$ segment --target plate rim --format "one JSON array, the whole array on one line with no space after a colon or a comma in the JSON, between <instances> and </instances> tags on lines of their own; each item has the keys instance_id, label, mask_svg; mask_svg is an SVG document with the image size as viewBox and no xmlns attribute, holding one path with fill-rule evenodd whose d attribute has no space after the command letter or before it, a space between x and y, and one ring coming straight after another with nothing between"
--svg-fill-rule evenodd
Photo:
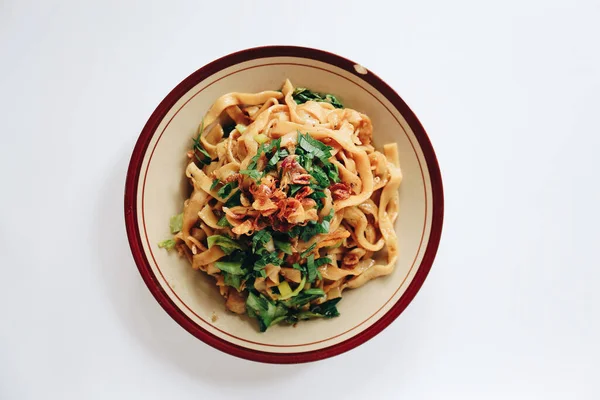
<instances>
[{"instance_id":1,"label":"plate rim","mask_svg":"<svg viewBox=\"0 0 600 400\"><path fill-rule=\"evenodd\" d=\"M125 222L129 245L135 262L143 280L154 297L164 310L182 327L195 337L215 348L231 355L253 361L268 363L287 364L310 362L329 358L346 352L364 343L378 334L395 320L412 301L423 284L430 271L438 249L442 231L444 211L444 200L442 180L438 161L426 131L414 113L396 92L386 83L369 69L365 75L359 64L338 55L322 50L306 47L282 45L249 48L226 55L196 70L176 86L161 102L153 112L143 128L135 144L127 171L124 200ZM181 97L201 81L222 70L242 62L271 57L287 57L306 58L330 64L349 72L374 87L399 111L413 132L423 154L428 169L431 185L432 209L432 219L429 239L424 255L408 288L386 313L365 330L343 341L321 349L294 353L281 353L250 349L217 337L194 322L172 301L160 284L151 268L143 247L141 235L138 228L138 214L137 210L138 184L144 157L151 140L162 120Z\"/></svg>"}]
</instances>

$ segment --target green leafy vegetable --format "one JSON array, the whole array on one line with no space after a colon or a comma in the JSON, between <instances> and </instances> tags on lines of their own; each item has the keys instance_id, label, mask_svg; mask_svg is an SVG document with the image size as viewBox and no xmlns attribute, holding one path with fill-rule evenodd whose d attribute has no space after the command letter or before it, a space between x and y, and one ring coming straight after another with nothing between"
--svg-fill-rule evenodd
<instances>
[{"instance_id":1,"label":"green leafy vegetable","mask_svg":"<svg viewBox=\"0 0 600 400\"><path fill-rule=\"evenodd\" d=\"M254 265L254 270L257 271L263 270L266 266L266 265L271 264L276 266L280 266L283 264L283 260L279 258L278 257L276 253L268 253L267 251L267 253L257 260Z\"/></svg>"},{"instance_id":2,"label":"green leafy vegetable","mask_svg":"<svg viewBox=\"0 0 600 400\"><path fill-rule=\"evenodd\" d=\"M242 280L242 276L240 275L235 275L222 271L222 274L224 278L224 284L228 286L233 287L239 291L241 284Z\"/></svg>"},{"instance_id":3,"label":"green leafy vegetable","mask_svg":"<svg viewBox=\"0 0 600 400\"><path fill-rule=\"evenodd\" d=\"M270 326L286 318L288 310L283 304L279 303L276 305L264 296L253 291L250 291L246 302L247 311L250 317L258 319L260 331L263 332Z\"/></svg>"},{"instance_id":4,"label":"green leafy vegetable","mask_svg":"<svg viewBox=\"0 0 600 400\"><path fill-rule=\"evenodd\" d=\"M285 242L277 240L274 240L274 242L275 248L285 253L286 254L291 255L293 254L291 245L289 242Z\"/></svg>"},{"instance_id":5,"label":"green leafy vegetable","mask_svg":"<svg viewBox=\"0 0 600 400\"><path fill-rule=\"evenodd\" d=\"M175 215L170 218L170 230L172 234L175 234L181 231L183 222L183 213L182 213Z\"/></svg>"},{"instance_id":6,"label":"green leafy vegetable","mask_svg":"<svg viewBox=\"0 0 600 400\"><path fill-rule=\"evenodd\" d=\"M326 94L318 93L312 91L306 88L296 88L292 94L294 101L298 104L302 104L308 101L327 102L331 104L336 108L343 108L342 103L334 96L330 94Z\"/></svg>"},{"instance_id":7,"label":"green leafy vegetable","mask_svg":"<svg viewBox=\"0 0 600 400\"><path fill-rule=\"evenodd\" d=\"M268 145L264 145L265 147L264 152L268 161L265 167L265 171L270 171L275 169L276 165L279 160L282 154L288 155L286 150L280 150L281 139L279 138L271 141Z\"/></svg>"},{"instance_id":8,"label":"green leafy vegetable","mask_svg":"<svg viewBox=\"0 0 600 400\"><path fill-rule=\"evenodd\" d=\"M214 179L210 187L210 190L214 190L219 183L220 181L218 179Z\"/></svg>"},{"instance_id":9,"label":"green leafy vegetable","mask_svg":"<svg viewBox=\"0 0 600 400\"><path fill-rule=\"evenodd\" d=\"M339 313L335 305L342 299L340 298L335 299L329 300L319 305L312 305L308 311L303 311L296 313L290 313L286 320L287 323L295 323L301 320L305 320L319 318L331 318L339 316Z\"/></svg>"},{"instance_id":10,"label":"green leafy vegetable","mask_svg":"<svg viewBox=\"0 0 600 400\"><path fill-rule=\"evenodd\" d=\"M329 300L321 304L317 305L313 305L310 309L312 313L320 315L326 318L330 318L340 316L339 312L336 307L337 303L341 300L341 297L335 299Z\"/></svg>"},{"instance_id":11,"label":"green leafy vegetable","mask_svg":"<svg viewBox=\"0 0 600 400\"><path fill-rule=\"evenodd\" d=\"M307 155L311 155L318 158L323 164L328 165L329 163L328 159L332 156L330 151L332 148L313 138L308 134L303 134L298 131L298 146L305 151Z\"/></svg>"},{"instance_id":12,"label":"green leafy vegetable","mask_svg":"<svg viewBox=\"0 0 600 400\"><path fill-rule=\"evenodd\" d=\"M330 163L332 164L326 165L323 167L331 181L335 183L339 183L341 181L339 176L339 172L338 168L336 164Z\"/></svg>"},{"instance_id":13,"label":"green leafy vegetable","mask_svg":"<svg viewBox=\"0 0 600 400\"><path fill-rule=\"evenodd\" d=\"M231 193L233 189L237 187L239 182L235 181L231 181L233 182L226 183L217 193L218 196L223 199L227 198Z\"/></svg>"},{"instance_id":14,"label":"green leafy vegetable","mask_svg":"<svg viewBox=\"0 0 600 400\"><path fill-rule=\"evenodd\" d=\"M228 221L225 215L223 215L219 220L217 223L218 226L223 227L232 227L232 226Z\"/></svg>"},{"instance_id":15,"label":"green leafy vegetable","mask_svg":"<svg viewBox=\"0 0 600 400\"><path fill-rule=\"evenodd\" d=\"M173 249L176 243L175 240L171 239L166 239L166 240L159 242L158 245L159 248L164 248L168 250L169 250Z\"/></svg>"},{"instance_id":16,"label":"green leafy vegetable","mask_svg":"<svg viewBox=\"0 0 600 400\"><path fill-rule=\"evenodd\" d=\"M333 217L334 213L334 209L332 208L329 214L325 217L324 217L322 222L316 225L316 229L317 229L319 233L329 233L330 227L330 222Z\"/></svg>"},{"instance_id":17,"label":"green leafy vegetable","mask_svg":"<svg viewBox=\"0 0 600 400\"><path fill-rule=\"evenodd\" d=\"M266 171L274 170L278 162L289 155L289 154L286 149L280 149L274 151L269 159L265 168ZM281 139L277 139L278 141Z\"/></svg>"},{"instance_id":18,"label":"green leafy vegetable","mask_svg":"<svg viewBox=\"0 0 600 400\"><path fill-rule=\"evenodd\" d=\"M264 145L260 145L255 156L252 157L247 167L248 170L252 170L256 169L258 161L264 149Z\"/></svg>"},{"instance_id":19,"label":"green leafy vegetable","mask_svg":"<svg viewBox=\"0 0 600 400\"><path fill-rule=\"evenodd\" d=\"M318 268L323 265L332 263L332 261L330 258L326 257L324 257L314 260L315 266L317 268Z\"/></svg>"},{"instance_id":20,"label":"green leafy vegetable","mask_svg":"<svg viewBox=\"0 0 600 400\"><path fill-rule=\"evenodd\" d=\"M289 197L293 197L304 185L294 184L290 184L289 187L290 191L289 193Z\"/></svg>"},{"instance_id":21,"label":"green leafy vegetable","mask_svg":"<svg viewBox=\"0 0 600 400\"><path fill-rule=\"evenodd\" d=\"M246 273L245 272L242 268L242 262L240 261L217 261L216 263L215 261L215 266L220 270L232 275L243 275Z\"/></svg>"},{"instance_id":22,"label":"green leafy vegetable","mask_svg":"<svg viewBox=\"0 0 600 400\"><path fill-rule=\"evenodd\" d=\"M200 139L204 129L204 120L199 128L197 137L193 139L193 148L194 154L196 158L201 165L206 163L206 165L210 164L212 160L210 156L203 146Z\"/></svg>"},{"instance_id":23,"label":"green leafy vegetable","mask_svg":"<svg viewBox=\"0 0 600 400\"><path fill-rule=\"evenodd\" d=\"M280 148L281 140L281 138L280 138L273 140L268 144L262 146L265 146L264 151L266 153L271 153L269 152L276 150L277 152Z\"/></svg>"},{"instance_id":24,"label":"green leafy vegetable","mask_svg":"<svg viewBox=\"0 0 600 400\"><path fill-rule=\"evenodd\" d=\"M273 239L272 238L271 234L265 229L266 230L261 230L256 233L252 238L252 246L253 252L255 252L256 253L259 248L264 246L267 242L268 242Z\"/></svg>"},{"instance_id":25,"label":"green leafy vegetable","mask_svg":"<svg viewBox=\"0 0 600 400\"><path fill-rule=\"evenodd\" d=\"M273 301L254 290L250 290L246 302L247 311L249 316L258 320L260 332L266 331L268 327L272 326L282 321L289 323L293 323L303 320L318 318L331 318L339 315L336 305L341 298L330 300L318 305L311 305L308 310L300 310L299 308L326 295L322 289L317 288L313 288L302 291L305 283L305 277L295 290L289 293L288 288L284 288L280 293L287 293L281 296L279 300Z\"/></svg>"},{"instance_id":26,"label":"green leafy vegetable","mask_svg":"<svg viewBox=\"0 0 600 400\"><path fill-rule=\"evenodd\" d=\"M315 191L308 196L308 197L314 199L317 204L318 208L320 209L324 206L322 200L322 199L326 197L325 193L324 192L319 190L315 190Z\"/></svg>"},{"instance_id":27,"label":"green leafy vegetable","mask_svg":"<svg viewBox=\"0 0 600 400\"><path fill-rule=\"evenodd\" d=\"M328 216L324 217L323 221L319 223L314 221L309 221L305 227L299 226L295 226L287 232L289 237L300 237L301 240L306 242L318 234L325 233L329 233L330 227L330 222L334 214L333 208Z\"/></svg>"},{"instance_id":28,"label":"green leafy vegetable","mask_svg":"<svg viewBox=\"0 0 600 400\"><path fill-rule=\"evenodd\" d=\"M212 235L207 238L207 243L209 248L213 247L214 245L218 245L226 254L230 254L237 249L241 250L245 250L245 247L241 245L238 241L235 241L228 237L223 235Z\"/></svg>"},{"instance_id":29,"label":"green leafy vegetable","mask_svg":"<svg viewBox=\"0 0 600 400\"><path fill-rule=\"evenodd\" d=\"M330 186L330 183L328 175L319 167L317 165L313 165L311 172L312 177L314 178L318 185L322 187L322 188L326 188Z\"/></svg>"},{"instance_id":30,"label":"green leafy vegetable","mask_svg":"<svg viewBox=\"0 0 600 400\"><path fill-rule=\"evenodd\" d=\"M272 157L271 157L267 163L267 168L271 168L276 166L277 162L279 161L279 152L277 151L275 152L274 152Z\"/></svg>"},{"instance_id":31,"label":"green leafy vegetable","mask_svg":"<svg viewBox=\"0 0 600 400\"><path fill-rule=\"evenodd\" d=\"M241 190L237 190L237 191L233 193L229 199L225 202L224 206L229 208L241 205Z\"/></svg>"},{"instance_id":32,"label":"green leafy vegetable","mask_svg":"<svg viewBox=\"0 0 600 400\"><path fill-rule=\"evenodd\" d=\"M286 149L280 149L281 140L280 138L273 140L268 143L262 138L255 138L260 143L256 155L252 157L245 171L257 170L258 162L263 154L264 154L267 160L263 173L275 169L277 162L282 158L286 157L288 153ZM249 171L245 174L250 174Z\"/></svg>"},{"instance_id":33,"label":"green leafy vegetable","mask_svg":"<svg viewBox=\"0 0 600 400\"><path fill-rule=\"evenodd\" d=\"M321 289L317 288L311 288L301 292L296 296L292 297L285 302L286 306L291 307L296 307L300 306L324 296L325 296L325 292Z\"/></svg>"},{"instance_id":34,"label":"green leafy vegetable","mask_svg":"<svg viewBox=\"0 0 600 400\"><path fill-rule=\"evenodd\" d=\"M310 254L307 259L306 267L307 271L307 279L309 283L310 283L314 282L317 276L317 272L314 260L314 254Z\"/></svg>"},{"instance_id":35,"label":"green leafy vegetable","mask_svg":"<svg viewBox=\"0 0 600 400\"><path fill-rule=\"evenodd\" d=\"M308 134L302 134L299 130L297 139L298 145L295 152L299 164L311 175L313 183L309 185L314 192L309 196L317 202L319 209L323 207L323 202L318 200L325 197L323 190L331 185L332 182L336 183L340 181L338 168L328 160L332 156L331 152L332 148L313 138ZM296 185L291 187L290 195L293 195L298 189Z\"/></svg>"},{"instance_id":36,"label":"green leafy vegetable","mask_svg":"<svg viewBox=\"0 0 600 400\"><path fill-rule=\"evenodd\" d=\"M326 94L325 97L325 101L330 103L336 108L344 108L343 104L338 100L336 96L330 94Z\"/></svg>"},{"instance_id":37,"label":"green leafy vegetable","mask_svg":"<svg viewBox=\"0 0 600 400\"><path fill-rule=\"evenodd\" d=\"M246 169L248 170L240 170L240 174L246 175L248 176L257 182L259 182L263 175L260 171L256 170L250 170Z\"/></svg>"},{"instance_id":38,"label":"green leafy vegetable","mask_svg":"<svg viewBox=\"0 0 600 400\"><path fill-rule=\"evenodd\" d=\"M311 245L304 251L300 254L301 258L304 258L309 254L315 249L317 243L316 242Z\"/></svg>"}]
</instances>

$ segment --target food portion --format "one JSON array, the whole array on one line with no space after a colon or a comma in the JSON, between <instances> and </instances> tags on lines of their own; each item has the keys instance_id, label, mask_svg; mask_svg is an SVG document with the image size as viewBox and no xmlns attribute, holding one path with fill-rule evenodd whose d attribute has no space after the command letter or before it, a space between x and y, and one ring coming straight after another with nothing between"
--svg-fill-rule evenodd
<instances>
[{"instance_id":1,"label":"food portion","mask_svg":"<svg viewBox=\"0 0 600 400\"><path fill-rule=\"evenodd\" d=\"M385 144L381 153L372 145L373 127L369 116L345 107L334 95L316 93L304 88L294 88L287 79L281 90L256 93L229 93L217 99L202 120L190 151L185 173L191 183L191 195L184 203L182 213L171 218L170 226L173 237L160 243L158 247L176 250L188 259L192 267L206 273L214 278L228 310L255 318L261 331L279 323L294 324L302 320L338 317L337 305L345 289L360 287L368 281L392 272L398 256L397 238L393 226L398 214L398 191L402 178L396 144Z\"/></svg>"}]
</instances>

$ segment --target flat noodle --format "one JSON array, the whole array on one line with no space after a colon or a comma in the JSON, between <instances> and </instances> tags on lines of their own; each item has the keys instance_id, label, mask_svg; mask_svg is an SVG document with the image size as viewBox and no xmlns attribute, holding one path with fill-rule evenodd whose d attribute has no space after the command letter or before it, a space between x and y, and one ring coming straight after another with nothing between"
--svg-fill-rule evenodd
<instances>
[{"instance_id":1,"label":"flat noodle","mask_svg":"<svg viewBox=\"0 0 600 400\"><path fill-rule=\"evenodd\" d=\"M213 105L203 119L201 126L208 127L219 117L224 110L231 106L248 105L259 105L265 103L270 98L280 99L283 97L282 93L274 91L267 91L253 94L245 93L233 93L227 94L219 98Z\"/></svg>"},{"instance_id":2,"label":"flat noodle","mask_svg":"<svg viewBox=\"0 0 600 400\"><path fill-rule=\"evenodd\" d=\"M182 230L174 237L176 249L190 260L193 268L201 270L214 277L222 295L227 298L226 307L236 313L246 313L246 307L252 308L252 315L261 321L261 330L274 323L272 316L279 308L268 308L269 324L260 315L260 304L249 298L257 295L288 311L278 319L291 322L322 315L312 307L342 296L343 289L360 287L370 280L392 273L398 257L398 242L394 227L399 211L399 190L402 180L397 144L393 143L383 145L383 153L372 146L373 125L369 117L355 110L344 108L330 95L313 96L314 100L299 99L296 88L286 79L281 91L266 91L258 93L230 93L218 98L201 121L194 150L187 153L190 159L185 172L193 188L191 196L184 202ZM303 293L317 293L321 294L296 307L288 301ZM237 127L226 134L221 124L228 120L233 121ZM374 261L386 257L386 263Z\"/></svg>"}]
</instances>

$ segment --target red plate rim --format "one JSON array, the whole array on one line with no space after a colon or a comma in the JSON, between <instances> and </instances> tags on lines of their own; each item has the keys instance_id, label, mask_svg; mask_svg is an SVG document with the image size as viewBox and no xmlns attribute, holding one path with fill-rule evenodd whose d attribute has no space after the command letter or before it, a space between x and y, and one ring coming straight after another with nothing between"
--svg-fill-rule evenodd
<instances>
[{"instance_id":1,"label":"red plate rim","mask_svg":"<svg viewBox=\"0 0 600 400\"><path fill-rule=\"evenodd\" d=\"M370 71L364 75L356 73L355 67L356 63L335 54L317 49L293 46L265 46L246 49L222 57L200 68L185 79L172 90L157 107L145 125L135 145L128 168L124 195L125 220L128 239L134 260L143 279L152 294L165 311L180 325L191 334L213 347L234 356L258 362L285 364L311 362L335 356L350 350L369 340L384 329L401 314L413 299L421 287L430 270L438 248L442 230L444 209L443 186L439 167L436 156L430 141L421 123L409 107L391 87ZM333 65L349 72L365 81L378 90L402 115L412 130L424 155L431 181L433 213L430 235L425 254L411 283L401 297L388 312L368 328L354 336L341 342L325 348L306 352L286 353L266 352L247 348L227 341L212 334L198 325L180 310L162 288L153 272L143 249L141 235L138 229L137 200L137 187L144 156L151 140L160 123L168 112L183 95L203 80L224 69L239 63L256 59L288 56L311 59Z\"/></svg>"}]
</instances>

